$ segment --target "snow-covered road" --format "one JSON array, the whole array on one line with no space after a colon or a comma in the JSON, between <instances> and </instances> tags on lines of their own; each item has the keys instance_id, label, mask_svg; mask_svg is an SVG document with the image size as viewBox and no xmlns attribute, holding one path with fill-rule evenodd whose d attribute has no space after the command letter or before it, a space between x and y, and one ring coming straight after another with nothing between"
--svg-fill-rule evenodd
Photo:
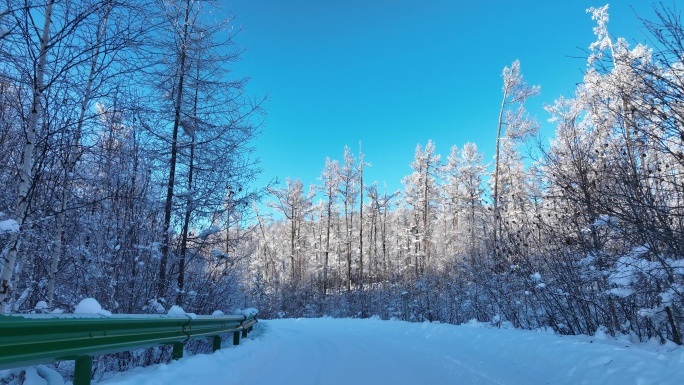
<instances>
[{"instance_id":1,"label":"snow-covered road","mask_svg":"<svg viewBox=\"0 0 684 385\"><path fill-rule=\"evenodd\" d=\"M258 328L237 348L227 347L212 355L198 355L165 365L141 369L119 375L101 383L106 385L143 384L239 384L262 385L289 384L305 385L422 384L640 384L684 384L684 349L675 345L633 344L625 340L618 341L600 338L560 336L549 333L492 328L477 324L457 326L452 325L390 321L327 318L323 319L293 319L261 321Z\"/></svg>"},{"instance_id":2,"label":"snow-covered road","mask_svg":"<svg viewBox=\"0 0 684 385\"><path fill-rule=\"evenodd\" d=\"M274 349L254 363L255 370L246 372L242 380L251 384L273 384L276 379L283 384L407 384L439 384L449 377L458 383L477 384L505 384L487 373L473 369L477 363L458 353L458 347L453 345L453 341L436 339L420 330L417 334L409 333L403 328L381 331L365 322L324 323L307 320L286 320L274 322L271 335L266 338L276 338ZM255 369L268 366L270 362L270 368L266 371ZM447 356L446 351L452 351Z\"/></svg>"}]
</instances>

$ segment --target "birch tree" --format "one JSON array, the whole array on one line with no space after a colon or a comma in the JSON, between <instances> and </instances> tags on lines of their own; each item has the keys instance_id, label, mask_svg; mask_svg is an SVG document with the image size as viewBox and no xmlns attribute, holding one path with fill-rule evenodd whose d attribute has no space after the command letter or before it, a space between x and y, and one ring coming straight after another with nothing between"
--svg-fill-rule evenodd
<instances>
[{"instance_id":1,"label":"birch tree","mask_svg":"<svg viewBox=\"0 0 684 385\"><path fill-rule=\"evenodd\" d=\"M25 128L25 143L22 156L17 200L14 211L14 219L20 226L24 225L29 211L30 199L29 193L33 182L34 151L36 139L36 132L43 108L41 97L45 89L45 74L50 38L54 1L48 0L43 16L44 20L42 28L35 27L35 33L40 36L31 36L28 25L22 38L30 42L37 38L39 49L34 58L34 71L30 73L32 81L29 86L31 97L31 101ZM0 274L0 302L3 314L6 310L13 286L12 279L16 274L15 269L18 264L18 250L21 234L17 233L12 238L9 244L3 251L4 262Z\"/></svg>"}]
</instances>

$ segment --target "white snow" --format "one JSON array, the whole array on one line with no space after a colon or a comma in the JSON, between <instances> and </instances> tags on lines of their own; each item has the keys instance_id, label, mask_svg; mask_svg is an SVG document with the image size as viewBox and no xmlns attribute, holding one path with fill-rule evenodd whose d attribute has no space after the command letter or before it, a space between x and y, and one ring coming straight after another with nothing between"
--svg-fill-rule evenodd
<instances>
[{"instance_id":1,"label":"white snow","mask_svg":"<svg viewBox=\"0 0 684 385\"><path fill-rule=\"evenodd\" d=\"M22 369L12 369L4 371L0 371L0 383L31 385L64 385L64 381L59 373L52 369L44 365L38 365ZM18 381L23 377L23 382ZM8 382L3 382L2 380L6 380Z\"/></svg>"},{"instance_id":2,"label":"white snow","mask_svg":"<svg viewBox=\"0 0 684 385\"><path fill-rule=\"evenodd\" d=\"M253 317L257 315L258 314L258 310L254 308L247 308L245 309L235 309L232 314L241 315L243 315L247 317Z\"/></svg>"},{"instance_id":3,"label":"white snow","mask_svg":"<svg viewBox=\"0 0 684 385\"><path fill-rule=\"evenodd\" d=\"M607 291L607 294L613 295L615 296L624 298L629 296L633 294L633 290L629 288L620 287L618 288L613 288Z\"/></svg>"},{"instance_id":4,"label":"white snow","mask_svg":"<svg viewBox=\"0 0 684 385\"><path fill-rule=\"evenodd\" d=\"M42 301L38 301L38 303L34 306L34 310L39 311L43 311L48 309L48 306L46 302L41 300Z\"/></svg>"},{"instance_id":5,"label":"white snow","mask_svg":"<svg viewBox=\"0 0 684 385\"><path fill-rule=\"evenodd\" d=\"M112 313L108 311L103 309L97 300L93 298L85 298L77 305L74 311L75 314L97 314L111 317Z\"/></svg>"},{"instance_id":6,"label":"white snow","mask_svg":"<svg viewBox=\"0 0 684 385\"><path fill-rule=\"evenodd\" d=\"M147 304L147 308L150 310L160 314L165 312L165 309L163 305L159 303L155 298L148 300Z\"/></svg>"},{"instance_id":7,"label":"white snow","mask_svg":"<svg viewBox=\"0 0 684 385\"><path fill-rule=\"evenodd\" d=\"M600 215L596 220L591 226L592 226L596 228L603 227L613 227L617 224L617 219L611 216L607 215Z\"/></svg>"},{"instance_id":8,"label":"white snow","mask_svg":"<svg viewBox=\"0 0 684 385\"><path fill-rule=\"evenodd\" d=\"M530 278L534 281L532 282L538 283L542 282L542 277L540 273L538 272L534 272L536 273L532 274Z\"/></svg>"},{"instance_id":9,"label":"white snow","mask_svg":"<svg viewBox=\"0 0 684 385\"><path fill-rule=\"evenodd\" d=\"M289 319L260 321L253 333L236 348L228 345L216 353L191 356L167 364L137 369L120 374L100 383L104 385L128 385L186 383L231 385L236 384L264 385L289 384L364 385L395 384L557 384L653 384L672 385L684 383L684 348L672 344L631 344L627 338L616 339L607 334L604 327L597 330L597 336L562 336L542 331L527 331L493 327L475 322L458 326L446 324L416 323L393 321L324 318L320 319Z\"/></svg>"},{"instance_id":10,"label":"white snow","mask_svg":"<svg viewBox=\"0 0 684 385\"><path fill-rule=\"evenodd\" d=\"M221 231L222 230L218 227L216 226L212 226L208 229L206 229L201 232L198 236L198 238L202 240L206 240L209 236L217 233Z\"/></svg>"},{"instance_id":11,"label":"white snow","mask_svg":"<svg viewBox=\"0 0 684 385\"><path fill-rule=\"evenodd\" d=\"M185 311L181 307L177 305L173 305L169 310L167 313L169 315L175 315L173 316L180 315L185 315Z\"/></svg>"},{"instance_id":12,"label":"white snow","mask_svg":"<svg viewBox=\"0 0 684 385\"><path fill-rule=\"evenodd\" d=\"M0 234L8 232L19 232L20 230L20 226L17 221L16 221L12 219L8 219L6 220L0 221Z\"/></svg>"},{"instance_id":13,"label":"white snow","mask_svg":"<svg viewBox=\"0 0 684 385\"><path fill-rule=\"evenodd\" d=\"M171 316L187 316L193 319L194 319L198 316L194 313L186 313L181 307L177 305L173 305L169 310L167 314Z\"/></svg>"}]
</instances>

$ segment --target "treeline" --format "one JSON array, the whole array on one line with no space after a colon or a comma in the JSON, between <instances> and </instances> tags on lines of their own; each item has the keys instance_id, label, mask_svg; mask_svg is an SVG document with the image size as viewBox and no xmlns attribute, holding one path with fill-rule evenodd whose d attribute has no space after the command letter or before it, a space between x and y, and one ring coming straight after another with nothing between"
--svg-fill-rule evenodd
<instances>
[{"instance_id":1,"label":"treeline","mask_svg":"<svg viewBox=\"0 0 684 385\"><path fill-rule=\"evenodd\" d=\"M264 316L378 316L457 323L475 319L530 329L548 327L563 334L592 334L601 329L614 335L625 334L636 340L672 340L681 345L684 326L684 120L684 28L675 8L656 7L657 20L643 22L652 37L652 47L613 38L607 29L607 7L589 9L594 21L597 41L590 46L586 73L573 98L560 98L546 107L557 127L552 144L538 147L542 154L539 160L525 160L518 148L535 134L537 126L524 109L525 100L536 95L539 88L525 84L518 61L503 70L503 95L494 165L486 162L474 143L452 148L446 159L437 154L432 142L416 147L412 173L403 179L403 191L393 192L363 179L364 159L360 148L358 158L346 147L342 161L327 159L318 185L307 191L300 180L287 180L284 186L271 190L272 217L261 209L251 241L251 295ZM406 292L409 300L409 314L402 314L402 294Z\"/></svg>"},{"instance_id":2,"label":"treeline","mask_svg":"<svg viewBox=\"0 0 684 385\"><path fill-rule=\"evenodd\" d=\"M217 309L229 311L242 299L239 246L234 235L238 218L259 195L248 187L258 171L250 144L261 124L261 99L248 96L245 79L230 72L241 51L234 40L237 30L217 2L203 1L109 0L7 1L0 10L0 239L0 300L3 312L71 312L81 299L92 296L113 313L162 313L176 303L189 312L208 314Z\"/></svg>"}]
</instances>

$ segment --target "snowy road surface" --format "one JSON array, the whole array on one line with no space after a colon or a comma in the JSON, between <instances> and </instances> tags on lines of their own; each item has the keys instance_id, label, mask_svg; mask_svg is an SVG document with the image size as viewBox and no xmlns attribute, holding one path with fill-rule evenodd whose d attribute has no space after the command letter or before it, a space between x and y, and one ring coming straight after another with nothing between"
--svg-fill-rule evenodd
<instances>
[{"instance_id":1,"label":"snowy road surface","mask_svg":"<svg viewBox=\"0 0 684 385\"><path fill-rule=\"evenodd\" d=\"M627 339L617 340L598 337L560 336L551 333L492 328L477 324L456 326L452 325L391 321L325 318L321 319L293 319L260 321L256 330L238 347L227 347L214 354L193 356L165 365L139 369L118 375L100 383L105 385L184 384L314 385L479 384L620 384L684 384L684 349L673 344L632 344Z\"/></svg>"}]
</instances>

